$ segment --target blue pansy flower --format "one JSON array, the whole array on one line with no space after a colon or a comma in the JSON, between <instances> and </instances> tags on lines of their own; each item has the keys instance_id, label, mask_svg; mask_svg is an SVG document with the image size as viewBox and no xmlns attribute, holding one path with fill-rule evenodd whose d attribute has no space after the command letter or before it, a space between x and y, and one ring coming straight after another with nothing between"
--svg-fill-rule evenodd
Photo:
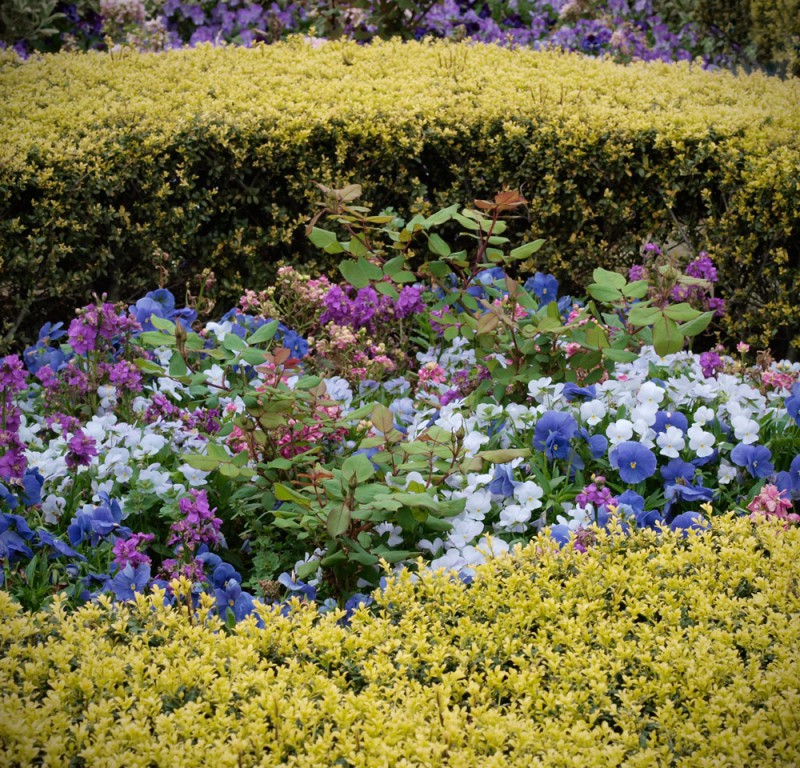
<instances>
[{"instance_id":1,"label":"blue pansy flower","mask_svg":"<svg viewBox=\"0 0 800 768\"><path fill-rule=\"evenodd\" d=\"M308 352L309 346L307 340L295 331L288 328L280 322L278 331L280 335L281 344L290 351L293 358L302 359Z\"/></svg>"},{"instance_id":2,"label":"blue pansy flower","mask_svg":"<svg viewBox=\"0 0 800 768\"><path fill-rule=\"evenodd\" d=\"M575 419L568 413L557 411L546 411L537 422L534 432L533 445L539 450L544 452L548 459L564 459L568 457L570 452L570 441L578 432L578 425Z\"/></svg>"},{"instance_id":3,"label":"blue pansy flower","mask_svg":"<svg viewBox=\"0 0 800 768\"><path fill-rule=\"evenodd\" d=\"M660 471L665 484L672 484L681 481L685 483L691 483L696 473L696 467L691 463L685 461L679 458L674 458L662 467Z\"/></svg>"},{"instance_id":4,"label":"blue pansy flower","mask_svg":"<svg viewBox=\"0 0 800 768\"><path fill-rule=\"evenodd\" d=\"M585 439L589 447L590 452L593 458L598 459L605 456L608 446L608 440L605 435L599 434L592 435L586 428L582 427L579 430L579 435Z\"/></svg>"},{"instance_id":5,"label":"blue pansy flower","mask_svg":"<svg viewBox=\"0 0 800 768\"><path fill-rule=\"evenodd\" d=\"M106 492L100 492L101 504L87 511L80 511L72 520L66 531L72 547L76 546L88 538L93 546L112 532L122 537L128 537L131 533L130 529L121 526L122 512L120 505L115 499L111 499Z\"/></svg>"},{"instance_id":6,"label":"blue pansy flower","mask_svg":"<svg viewBox=\"0 0 800 768\"><path fill-rule=\"evenodd\" d=\"M785 406L788 413L798 426L800 426L800 382L798 382L793 385L790 395L785 399Z\"/></svg>"},{"instance_id":7,"label":"blue pansy flower","mask_svg":"<svg viewBox=\"0 0 800 768\"><path fill-rule=\"evenodd\" d=\"M657 460L654 452L642 444L634 441L622 441L610 451L609 457L612 468L618 469L621 478L624 482L634 484L640 482L654 474L657 466Z\"/></svg>"},{"instance_id":8,"label":"blue pansy flower","mask_svg":"<svg viewBox=\"0 0 800 768\"><path fill-rule=\"evenodd\" d=\"M699 513L694 511L690 511L677 516L668 524L672 531L680 531L682 536L686 536L689 530L705 530L710 526L709 522Z\"/></svg>"},{"instance_id":9,"label":"blue pansy flower","mask_svg":"<svg viewBox=\"0 0 800 768\"><path fill-rule=\"evenodd\" d=\"M511 463L495 465L493 480L489 483L488 488L493 495L509 498L513 493L515 488L519 483L513 479L513 471Z\"/></svg>"},{"instance_id":10,"label":"blue pansy flower","mask_svg":"<svg viewBox=\"0 0 800 768\"><path fill-rule=\"evenodd\" d=\"M660 410L656 413L654 424L652 426L653 430L658 434L665 432L668 426L672 426L686 433L689 425L687 417L683 414L679 412L671 412Z\"/></svg>"},{"instance_id":11,"label":"blue pansy flower","mask_svg":"<svg viewBox=\"0 0 800 768\"><path fill-rule=\"evenodd\" d=\"M134 600L136 592L143 592L150 579L150 565L147 563L142 563L135 568L129 563L110 580L110 588L117 600L121 601Z\"/></svg>"},{"instance_id":12,"label":"blue pansy flower","mask_svg":"<svg viewBox=\"0 0 800 768\"><path fill-rule=\"evenodd\" d=\"M278 582L291 592L298 592L310 601L316 600L316 588L297 579L295 574L284 572L278 578Z\"/></svg>"},{"instance_id":13,"label":"blue pansy flower","mask_svg":"<svg viewBox=\"0 0 800 768\"><path fill-rule=\"evenodd\" d=\"M62 541L49 532L39 527L36 532L41 546L47 546L54 550L55 556L73 557L83 561L87 560L84 555L80 554L70 547L67 543Z\"/></svg>"},{"instance_id":14,"label":"blue pansy flower","mask_svg":"<svg viewBox=\"0 0 800 768\"><path fill-rule=\"evenodd\" d=\"M535 295L541 304L546 304L557 301L558 290L559 286L558 280L551 274L547 274L537 271L533 277L526 280L523 287L531 293Z\"/></svg>"},{"instance_id":15,"label":"blue pansy flower","mask_svg":"<svg viewBox=\"0 0 800 768\"><path fill-rule=\"evenodd\" d=\"M222 562L214 568L212 578L212 583L215 588L220 589L227 583L231 581L236 581L241 583L242 579L241 575L237 572L233 566L224 562Z\"/></svg>"},{"instance_id":16,"label":"blue pansy flower","mask_svg":"<svg viewBox=\"0 0 800 768\"><path fill-rule=\"evenodd\" d=\"M10 513L0 513L0 558L11 562L20 556L28 558L33 557L33 552L25 542L31 540L34 534L21 516Z\"/></svg>"},{"instance_id":17,"label":"blue pansy flower","mask_svg":"<svg viewBox=\"0 0 800 768\"><path fill-rule=\"evenodd\" d=\"M197 318L197 312L189 308L175 310L175 299L172 293L166 289L158 289L148 293L142 298L137 301L135 305L129 307L129 311L135 316L144 331L154 331L155 327L150 319L154 316L179 323L188 329Z\"/></svg>"},{"instance_id":18,"label":"blue pansy flower","mask_svg":"<svg viewBox=\"0 0 800 768\"><path fill-rule=\"evenodd\" d=\"M19 503L17 496L13 493L2 483L0 483L0 502L4 503L9 510L15 509Z\"/></svg>"},{"instance_id":19,"label":"blue pansy flower","mask_svg":"<svg viewBox=\"0 0 800 768\"><path fill-rule=\"evenodd\" d=\"M764 446L756 444L747 444L739 443L731 452L730 457L732 462L737 465L746 468L752 477L757 478L765 478L773 474L774 468L771 462L771 453L769 449Z\"/></svg>"},{"instance_id":20,"label":"blue pansy flower","mask_svg":"<svg viewBox=\"0 0 800 768\"><path fill-rule=\"evenodd\" d=\"M555 524L550 529L550 537L558 543L559 547L563 547L564 545L569 543L572 533L572 531L567 524Z\"/></svg>"},{"instance_id":21,"label":"blue pansy flower","mask_svg":"<svg viewBox=\"0 0 800 768\"><path fill-rule=\"evenodd\" d=\"M215 590L218 612L221 618L225 618L229 609L233 615L236 622L242 621L245 618L253 613L255 609L253 596L249 593L242 590L240 582L234 579L231 579L224 583L224 586Z\"/></svg>"},{"instance_id":22,"label":"blue pansy flower","mask_svg":"<svg viewBox=\"0 0 800 768\"><path fill-rule=\"evenodd\" d=\"M44 479L38 469L34 469L28 468L22 478L23 491L21 497L22 502L27 506L34 506L41 503L42 488L44 483Z\"/></svg>"},{"instance_id":23,"label":"blue pansy flower","mask_svg":"<svg viewBox=\"0 0 800 768\"><path fill-rule=\"evenodd\" d=\"M572 382L567 382L564 386L562 393L565 399L571 402L576 399L587 400L592 400L597 397L596 390L596 386L593 384L586 387L582 387Z\"/></svg>"},{"instance_id":24,"label":"blue pansy flower","mask_svg":"<svg viewBox=\"0 0 800 768\"><path fill-rule=\"evenodd\" d=\"M353 614L359 607L366 607L373 603L374 601L372 597L368 595L360 593L354 593L346 602L344 608L346 614L343 622L345 625L349 624Z\"/></svg>"}]
</instances>

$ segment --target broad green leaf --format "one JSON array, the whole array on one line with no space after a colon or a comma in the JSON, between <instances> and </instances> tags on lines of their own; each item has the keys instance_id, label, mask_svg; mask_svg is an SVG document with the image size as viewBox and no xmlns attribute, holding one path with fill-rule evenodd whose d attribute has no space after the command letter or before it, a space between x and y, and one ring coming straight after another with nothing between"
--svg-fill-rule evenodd
<instances>
[{"instance_id":1,"label":"broad green leaf","mask_svg":"<svg viewBox=\"0 0 800 768\"><path fill-rule=\"evenodd\" d=\"M377 292L387 296L396 302L400 296L397 291L391 283L381 281L375 283L374 286Z\"/></svg>"},{"instance_id":2,"label":"broad green leaf","mask_svg":"<svg viewBox=\"0 0 800 768\"><path fill-rule=\"evenodd\" d=\"M300 390L309 390L319 385L322 380L319 376L313 375L306 375L299 378L295 385L295 389Z\"/></svg>"},{"instance_id":3,"label":"broad green leaf","mask_svg":"<svg viewBox=\"0 0 800 768\"><path fill-rule=\"evenodd\" d=\"M344 504L334 506L329 513L326 522L327 531L331 538L336 538L346 532L349 527L351 519L351 510Z\"/></svg>"},{"instance_id":4,"label":"broad green leaf","mask_svg":"<svg viewBox=\"0 0 800 768\"><path fill-rule=\"evenodd\" d=\"M345 479L349 481L351 478L355 478L358 483L364 483L375 473L375 469L369 459L363 454L355 454L345 459L342 465L342 473Z\"/></svg>"},{"instance_id":5,"label":"broad green leaf","mask_svg":"<svg viewBox=\"0 0 800 768\"><path fill-rule=\"evenodd\" d=\"M546 241L543 239L537 239L511 250L509 257L514 260L522 259L526 258L539 251Z\"/></svg>"},{"instance_id":6,"label":"broad green leaf","mask_svg":"<svg viewBox=\"0 0 800 768\"><path fill-rule=\"evenodd\" d=\"M163 367L154 361L141 358L136 358L134 361L137 367L142 371L146 373L150 373L162 376L164 375L164 371Z\"/></svg>"},{"instance_id":7,"label":"broad green leaf","mask_svg":"<svg viewBox=\"0 0 800 768\"><path fill-rule=\"evenodd\" d=\"M316 227L314 227L308 237L315 246L324 250L333 244L338 242L336 234L333 232Z\"/></svg>"},{"instance_id":8,"label":"broad green leaf","mask_svg":"<svg viewBox=\"0 0 800 768\"><path fill-rule=\"evenodd\" d=\"M169 365L169 375L174 378L180 378L188 375L189 371L185 361L180 354L175 353L171 357Z\"/></svg>"},{"instance_id":9,"label":"broad green leaf","mask_svg":"<svg viewBox=\"0 0 800 768\"><path fill-rule=\"evenodd\" d=\"M649 288L649 284L647 280L639 280L627 284L622 290L623 293L626 298L635 299L643 299L647 294Z\"/></svg>"},{"instance_id":10,"label":"broad green leaf","mask_svg":"<svg viewBox=\"0 0 800 768\"><path fill-rule=\"evenodd\" d=\"M434 213L425 220L426 227L438 226L445 223L454 217L458 212L458 205L456 204L440 210Z\"/></svg>"},{"instance_id":11,"label":"broad green leaf","mask_svg":"<svg viewBox=\"0 0 800 768\"><path fill-rule=\"evenodd\" d=\"M369 254L369 250L368 249L361 239L355 237L350 239L346 245L346 250L356 258L363 257Z\"/></svg>"},{"instance_id":12,"label":"broad green leaf","mask_svg":"<svg viewBox=\"0 0 800 768\"><path fill-rule=\"evenodd\" d=\"M339 270L347 282L357 289L363 288L369 285L370 280L367 274L361 268L360 262L351 260L344 260L338 266Z\"/></svg>"},{"instance_id":13,"label":"broad green leaf","mask_svg":"<svg viewBox=\"0 0 800 768\"><path fill-rule=\"evenodd\" d=\"M595 282L615 288L620 292L626 284L626 280L624 276L616 272L610 271L603 268L596 268L593 272L592 277Z\"/></svg>"},{"instance_id":14,"label":"broad green leaf","mask_svg":"<svg viewBox=\"0 0 800 768\"><path fill-rule=\"evenodd\" d=\"M247 342L251 346L263 343L273 339L279 327L279 320L271 320L258 328L253 334L248 337Z\"/></svg>"},{"instance_id":15,"label":"broad green leaf","mask_svg":"<svg viewBox=\"0 0 800 768\"><path fill-rule=\"evenodd\" d=\"M359 258L357 263L361 271L371 280L381 280L383 277L383 270L375 264L364 258Z\"/></svg>"},{"instance_id":16,"label":"broad green leaf","mask_svg":"<svg viewBox=\"0 0 800 768\"><path fill-rule=\"evenodd\" d=\"M167 347L173 347L177 344L174 335L169 335L169 334L157 331L148 331L140 334L137 338L138 341L149 346L158 347L162 346Z\"/></svg>"},{"instance_id":17,"label":"broad green leaf","mask_svg":"<svg viewBox=\"0 0 800 768\"><path fill-rule=\"evenodd\" d=\"M636 326L648 326L654 324L662 315L662 309L657 307L634 305L629 311L627 319L630 324Z\"/></svg>"},{"instance_id":18,"label":"broad green leaf","mask_svg":"<svg viewBox=\"0 0 800 768\"><path fill-rule=\"evenodd\" d=\"M665 317L661 317L653 326L653 345L657 354L663 356L679 352L683 348L684 338L675 322L669 318Z\"/></svg>"},{"instance_id":19,"label":"broad green leaf","mask_svg":"<svg viewBox=\"0 0 800 768\"><path fill-rule=\"evenodd\" d=\"M540 320L536 328L536 333L551 333L563 330L563 326L560 319L547 316Z\"/></svg>"},{"instance_id":20,"label":"broad green leaf","mask_svg":"<svg viewBox=\"0 0 800 768\"><path fill-rule=\"evenodd\" d=\"M663 314L670 319L680 322L686 322L694 320L702 314L700 311L692 307L688 303L683 302L666 306L663 310Z\"/></svg>"},{"instance_id":21,"label":"broad green leaf","mask_svg":"<svg viewBox=\"0 0 800 768\"><path fill-rule=\"evenodd\" d=\"M371 415L371 422L378 430L385 434L394 429L394 415L388 407L382 404L376 404L373 409Z\"/></svg>"},{"instance_id":22,"label":"broad green leaf","mask_svg":"<svg viewBox=\"0 0 800 768\"><path fill-rule=\"evenodd\" d=\"M531 454L531 449L499 449L493 450L480 451L476 455L491 463L500 464L507 463L517 458L528 458Z\"/></svg>"},{"instance_id":23,"label":"broad green leaf","mask_svg":"<svg viewBox=\"0 0 800 768\"><path fill-rule=\"evenodd\" d=\"M405 267L405 255L399 255L387 261L383 266L383 271L385 275L390 276L394 275Z\"/></svg>"},{"instance_id":24,"label":"broad green leaf","mask_svg":"<svg viewBox=\"0 0 800 768\"><path fill-rule=\"evenodd\" d=\"M242 350L239 354L239 359L248 364L254 366L264 363L265 359L266 351L259 348L248 347L248 348Z\"/></svg>"},{"instance_id":25,"label":"broad green leaf","mask_svg":"<svg viewBox=\"0 0 800 768\"><path fill-rule=\"evenodd\" d=\"M405 270L401 270L393 275L392 278L395 282L403 284L404 283L411 283L416 282L417 278L412 272Z\"/></svg>"},{"instance_id":26,"label":"broad green leaf","mask_svg":"<svg viewBox=\"0 0 800 768\"><path fill-rule=\"evenodd\" d=\"M305 508L310 507L310 501L305 497L300 494L289 487L277 482L272 489L277 500L282 501L294 502Z\"/></svg>"},{"instance_id":27,"label":"broad green leaf","mask_svg":"<svg viewBox=\"0 0 800 768\"><path fill-rule=\"evenodd\" d=\"M615 287L606 284L594 283L588 286L587 290L591 297L599 301L606 302L613 302L618 301L623 298L621 291Z\"/></svg>"},{"instance_id":28,"label":"broad green leaf","mask_svg":"<svg viewBox=\"0 0 800 768\"><path fill-rule=\"evenodd\" d=\"M161 318L154 314L150 318L150 322L156 329L167 332L174 335L175 331L175 323L167 319Z\"/></svg>"},{"instance_id":29,"label":"broad green leaf","mask_svg":"<svg viewBox=\"0 0 800 768\"><path fill-rule=\"evenodd\" d=\"M592 326L587 328L586 333L586 344L595 349L600 349L609 347L610 345L608 338L604 330L597 326Z\"/></svg>"},{"instance_id":30,"label":"broad green leaf","mask_svg":"<svg viewBox=\"0 0 800 768\"><path fill-rule=\"evenodd\" d=\"M438 234L433 233L429 235L429 242L428 242L431 252L440 257L448 257L451 253L451 248Z\"/></svg>"},{"instance_id":31,"label":"broad green leaf","mask_svg":"<svg viewBox=\"0 0 800 768\"><path fill-rule=\"evenodd\" d=\"M632 362L638 359L639 355L628 350L622 349L607 348L603 350L603 356L615 362Z\"/></svg>"},{"instance_id":32,"label":"broad green leaf","mask_svg":"<svg viewBox=\"0 0 800 768\"><path fill-rule=\"evenodd\" d=\"M226 333L223 338L221 345L223 348L233 352L238 352L246 348L247 346L246 342L234 333Z\"/></svg>"},{"instance_id":33,"label":"broad green leaf","mask_svg":"<svg viewBox=\"0 0 800 768\"><path fill-rule=\"evenodd\" d=\"M693 320L683 323L678 326L680 332L685 336L692 337L704 331L708 326L715 314L712 310L701 314Z\"/></svg>"}]
</instances>

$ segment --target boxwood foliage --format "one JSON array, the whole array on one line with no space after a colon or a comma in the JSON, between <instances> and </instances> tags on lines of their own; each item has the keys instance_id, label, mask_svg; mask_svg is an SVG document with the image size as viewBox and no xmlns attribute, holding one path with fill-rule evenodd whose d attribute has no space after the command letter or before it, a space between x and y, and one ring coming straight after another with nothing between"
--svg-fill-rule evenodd
<instances>
[{"instance_id":1,"label":"boxwood foliage","mask_svg":"<svg viewBox=\"0 0 800 768\"><path fill-rule=\"evenodd\" d=\"M8 55L0 67L0 316L6 347L29 339L42 321L64 319L95 290L129 301L161 281L176 289L211 267L218 276L220 302L231 303L241 288L267 285L280 259L327 269L336 265L306 242L303 226L320 195L313 181L334 187L359 182L376 210L390 206L405 215L493 194L503 186L519 188L530 202L528 216L515 222L514 236L548 238L533 267L552 271L570 287L580 286L598 264L617 269L633 262L646 238L681 241L710 252L720 265L722 287L731 302L729 333L762 344L800 343L800 269L799 174L800 81L705 71L692 65L638 64L627 66L571 55L442 42L357 44L331 41L316 49L297 38L282 44L245 49L201 47L158 54L114 53L60 54L21 64Z\"/></svg>"},{"instance_id":2,"label":"boxwood foliage","mask_svg":"<svg viewBox=\"0 0 800 768\"><path fill-rule=\"evenodd\" d=\"M322 614L297 602L288 617L275 608L262 607L263 629L253 616L227 633L205 604L190 623L186 611L163 607L163 593L115 606L103 598L71 614L58 601L46 612L28 615L0 591L0 747L3 765L213 766L525 766L796 766L800 758L800 682L796 652L800 641L799 530L721 515L709 531L681 536L651 531L605 534L585 553L540 541L477 568L470 586L444 572L392 578L371 609L359 608L346 623L343 611Z\"/></svg>"}]
</instances>

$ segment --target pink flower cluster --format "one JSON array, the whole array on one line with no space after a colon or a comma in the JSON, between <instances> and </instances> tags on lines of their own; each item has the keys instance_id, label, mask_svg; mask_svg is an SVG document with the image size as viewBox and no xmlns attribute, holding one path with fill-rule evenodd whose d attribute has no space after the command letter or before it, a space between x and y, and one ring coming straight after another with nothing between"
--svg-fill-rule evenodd
<instances>
[{"instance_id":1,"label":"pink flower cluster","mask_svg":"<svg viewBox=\"0 0 800 768\"><path fill-rule=\"evenodd\" d=\"M793 502L784 496L782 491L772 484L767 484L746 508L751 512L751 519L755 521L764 518L775 518L786 521L787 524L800 522L800 515L789 511L793 509Z\"/></svg>"}]
</instances>

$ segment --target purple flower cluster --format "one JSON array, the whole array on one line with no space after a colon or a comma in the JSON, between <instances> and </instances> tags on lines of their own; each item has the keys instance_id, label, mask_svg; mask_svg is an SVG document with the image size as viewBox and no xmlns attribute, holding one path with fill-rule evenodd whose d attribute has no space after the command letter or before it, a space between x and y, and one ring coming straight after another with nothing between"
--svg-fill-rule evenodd
<instances>
[{"instance_id":1,"label":"purple flower cluster","mask_svg":"<svg viewBox=\"0 0 800 768\"><path fill-rule=\"evenodd\" d=\"M24 475L27 464L24 454L25 446L18 434L21 422L21 413L13 397L26 389L24 365L18 355L8 355L0 361L0 479L19 479Z\"/></svg>"},{"instance_id":2,"label":"purple flower cluster","mask_svg":"<svg viewBox=\"0 0 800 768\"><path fill-rule=\"evenodd\" d=\"M83 355L97 348L99 338L109 342L123 334L140 329L140 325L135 318L124 313L117 313L116 309L113 304L105 302L100 304L91 304L78 311L78 316L71 322L67 334L70 345L76 354Z\"/></svg>"},{"instance_id":3,"label":"purple flower cluster","mask_svg":"<svg viewBox=\"0 0 800 768\"><path fill-rule=\"evenodd\" d=\"M126 539L119 538L114 544L113 549L114 561L120 569L124 569L128 565L135 569L144 564L150 565L151 561L150 557L142 551L154 540L154 534L133 533Z\"/></svg>"},{"instance_id":4,"label":"purple flower cluster","mask_svg":"<svg viewBox=\"0 0 800 768\"><path fill-rule=\"evenodd\" d=\"M380 294L370 285L354 292L348 285L344 289L338 285L332 285L324 299L325 309L320 318L320 323L324 324L332 322L338 325L349 326L355 329L365 328L374 333L377 324L393 318L402 319L414 313L420 312L424 307L422 300L422 288L414 286L405 286L401 291L396 302L384 294Z\"/></svg>"},{"instance_id":5,"label":"purple flower cluster","mask_svg":"<svg viewBox=\"0 0 800 768\"><path fill-rule=\"evenodd\" d=\"M92 458L97 456L96 442L93 438L86 435L82 430L78 430L68 443L68 452L65 459L66 464L69 469L73 470L80 466L90 466Z\"/></svg>"},{"instance_id":6,"label":"purple flower cluster","mask_svg":"<svg viewBox=\"0 0 800 768\"><path fill-rule=\"evenodd\" d=\"M184 549L194 553L201 545L215 546L225 543L221 531L222 520L214 516L216 509L210 509L206 491L191 490L191 497L183 497L179 503L180 510L184 517L171 526L171 534L166 544L176 544L176 553L182 553Z\"/></svg>"}]
</instances>

